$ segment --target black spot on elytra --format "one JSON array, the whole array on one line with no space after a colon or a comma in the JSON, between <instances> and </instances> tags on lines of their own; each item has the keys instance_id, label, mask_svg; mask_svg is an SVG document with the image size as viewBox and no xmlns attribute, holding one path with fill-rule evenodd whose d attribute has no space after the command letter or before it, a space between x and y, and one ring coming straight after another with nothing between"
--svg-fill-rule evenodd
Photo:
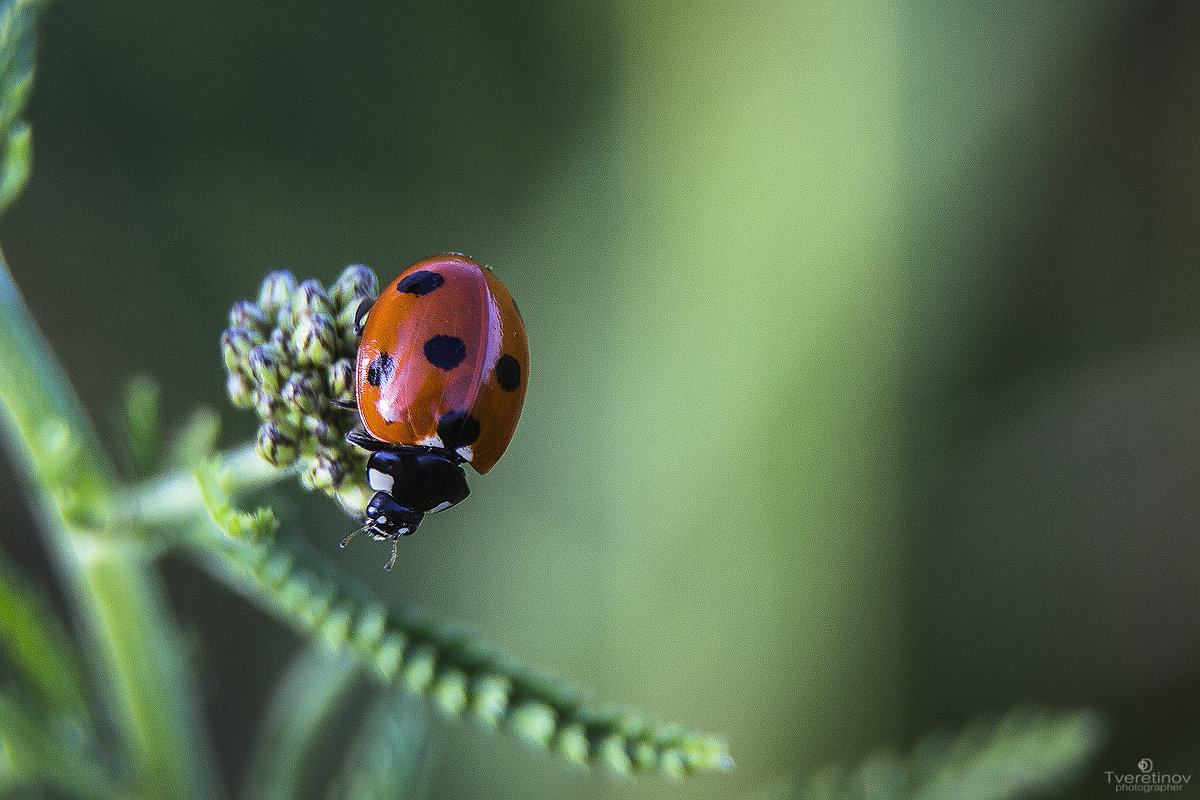
<instances>
[{"instance_id":1,"label":"black spot on elytra","mask_svg":"<svg viewBox=\"0 0 1200 800\"><path fill-rule=\"evenodd\" d=\"M472 445L480 436L480 424L478 420L466 412L456 411L443 416L438 422L437 433L446 449L453 451L461 447Z\"/></svg>"},{"instance_id":2,"label":"black spot on elytra","mask_svg":"<svg viewBox=\"0 0 1200 800\"><path fill-rule=\"evenodd\" d=\"M426 270L419 270L398 281L396 288L398 292L423 296L443 285L444 277L438 273Z\"/></svg>"},{"instance_id":3,"label":"black spot on elytra","mask_svg":"<svg viewBox=\"0 0 1200 800\"><path fill-rule=\"evenodd\" d=\"M423 350L428 361L437 368L448 371L453 369L463 362L466 356L466 347L462 340L453 336L439 334L426 341Z\"/></svg>"},{"instance_id":4,"label":"black spot on elytra","mask_svg":"<svg viewBox=\"0 0 1200 800\"><path fill-rule=\"evenodd\" d=\"M384 382L390 379L395 365L394 360L387 353L381 352L375 359L370 362L367 372L367 381L369 385L378 387Z\"/></svg>"},{"instance_id":5,"label":"black spot on elytra","mask_svg":"<svg viewBox=\"0 0 1200 800\"><path fill-rule=\"evenodd\" d=\"M519 388L521 377L521 367L516 358L509 354L505 354L498 360L495 370L500 387L505 391L512 392Z\"/></svg>"}]
</instances>

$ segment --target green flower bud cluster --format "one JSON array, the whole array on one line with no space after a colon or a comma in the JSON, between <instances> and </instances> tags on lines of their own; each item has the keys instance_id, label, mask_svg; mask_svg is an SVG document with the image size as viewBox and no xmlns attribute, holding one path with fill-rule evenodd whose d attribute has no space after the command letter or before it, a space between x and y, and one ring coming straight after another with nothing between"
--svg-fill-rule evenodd
<instances>
[{"instance_id":1,"label":"green flower bud cluster","mask_svg":"<svg viewBox=\"0 0 1200 800\"><path fill-rule=\"evenodd\" d=\"M296 468L306 488L318 489L336 497L350 513L361 513L370 494L364 475L366 453L345 441L345 436L359 421L353 407L355 399L354 360L359 340L353 321L361 303L375 299L378 284L374 273L363 265L348 266L328 290L312 279L298 283L290 271L274 271L264 279L257 302L239 301L230 310L230 323L220 339L228 378L228 393L235 407L254 409L262 420L257 437L257 451L266 461L279 468Z\"/></svg>"}]
</instances>

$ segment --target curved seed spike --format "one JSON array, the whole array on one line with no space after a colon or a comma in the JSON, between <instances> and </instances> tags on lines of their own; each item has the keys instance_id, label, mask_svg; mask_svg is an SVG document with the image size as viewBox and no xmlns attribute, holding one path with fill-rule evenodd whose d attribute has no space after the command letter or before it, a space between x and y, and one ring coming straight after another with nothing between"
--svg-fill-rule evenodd
<instances>
[{"instance_id":1,"label":"curved seed spike","mask_svg":"<svg viewBox=\"0 0 1200 800\"><path fill-rule=\"evenodd\" d=\"M549 748L572 763L608 769L618 774L657 772L671 777L732 768L725 741L676 725L659 725L632 714L593 705L579 689L513 662L460 628L411 609L391 614L312 552L282 539L256 539L222 534L215 526L203 547L227 560L227 565L206 561L219 577L246 576L250 580L236 584L280 615L335 647L355 652L385 680L401 684L456 716L468 710L486 725L542 749ZM342 544L370 528L365 525L345 538ZM214 515L214 519L223 528L228 514ZM269 543L269 555L264 555L262 541Z\"/></svg>"}]
</instances>

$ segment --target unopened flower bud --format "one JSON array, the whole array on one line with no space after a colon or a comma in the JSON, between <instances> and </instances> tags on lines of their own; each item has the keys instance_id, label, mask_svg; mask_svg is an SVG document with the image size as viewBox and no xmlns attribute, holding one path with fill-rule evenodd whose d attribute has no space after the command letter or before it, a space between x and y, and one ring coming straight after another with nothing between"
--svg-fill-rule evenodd
<instances>
[{"instance_id":1,"label":"unopened flower bud","mask_svg":"<svg viewBox=\"0 0 1200 800\"><path fill-rule=\"evenodd\" d=\"M330 366L328 373L328 385L331 398L344 403L351 404L355 403L355 369L349 359L342 358Z\"/></svg>"},{"instance_id":2,"label":"unopened flower bud","mask_svg":"<svg viewBox=\"0 0 1200 800\"><path fill-rule=\"evenodd\" d=\"M368 311L373 301L371 297L356 300L340 310L336 321L339 332L348 345L346 349L348 351L356 349L360 340L359 323L365 324L365 310L364 316L360 316L359 308L365 305Z\"/></svg>"},{"instance_id":3,"label":"unopened flower bud","mask_svg":"<svg viewBox=\"0 0 1200 800\"><path fill-rule=\"evenodd\" d=\"M270 322L270 317L258 306L247 301L237 301L231 308L229 317L231 328L239 328L256 331L266 331Z\"/></svg>"},{"instance_id":4,"label":"unopened flower bud","mask_svg":"<svg viewBox=\"0 0 1200 800\"><path fill-rule=\"evenodd\" d=\"M297 355L293 341L290 335L286 332L277 329L271 332L269 343L275 350L277 358L282 368L289 372L296 366Z\"/></svg>"},{"instance_id":5,"label":"unopened flower bud","mask_svg":"<svg viewBox=\"0 0 1200 800\"><path fill-rule=\"evenodd\" d=\"M283 401L302 415L308 416L317 414L320 410L321 403L319 391L303 373L294 373L288 378L280 393Z\"/></svg>"},{"instance_id":6,"label":"unopened flower bud","mask_svg":"<svg viewBox=\"0 0 1200 800\"><path fill-rule=\"evenodd\" d=\"M277 395L286 379L286 374L279 349L268 344L254 346L249 352L247 361L253 378L261 389L271 394Z\"/></svg>"},{"instance_id":7,"label":"unopened flower bud","mask_svg":"<svg viewBox=\"0 0 1200 800\"><path fill-rule=\"evenodd\" d=\"M306 429L311 437L317 441L322 447L335 443L337 437L330 425L323 419L316 417L307 417L304 421Z\"/></svg>"},{"instance_id":8,"label":"unopened flower bud","mask_svg":"<svg viewBox=\"0 0 1200 800\"><path fill-rule=\"evenodd\" d=\"M252 381L246 376L239 372L230 371L227 383L227 389L232 403L236 407L246 409L254 406L254 393Z\"/></svg>"},{"instance_id":9,"label":"unopened flower bud","mask_svg":"<svg viewBox=\"0 0 1200 800\"><path fill-rule=\"evenodd\" d=\"M293 303L293 312L298 322L303 316L315 314L331 315L334 310L329 297L321 285L317 281L309 279L300 284L294 296Z\"/></svg>"},{"instance_id":10,"label":"unopened flower bud","mask_svg":"<svg viewBox=\"0 0 1200 800\"><path fill-rule=\"evenodd\" d=\"M277 312L275 322L276 327L274 333L282 333L286 335L290 334L294 329L296 324L296 316L294 312L293 306L290 299L280 306Z\"/></svg>"},{"instance_id":11,"label":"unopened flower bud","mask_svg":"<svg viewBox=\"0 0 1200 800\"><path fill-rule=\"evenodd\" d=\"M334 491L344 478L345 473L340 464L323 452L318 452L312 460L308 468L301 475L301 479L307 488L325 491Z\"/></svg>"},{"instance_id":12,"label":"unopened flower bud","mask_svg":"<svg viewBox=\"0 0 1200 800\"><path fill-rule=\"evenodd\" d=\"M362 300L373 298L377 295L377 282L375 274L369 269L362 265L351 265L344 270L331 287L329 295L336 309L340 312L348 308L355 309Z\"/></svg>"},{"instance_id":13,"label":"unopened flower bud","mask_svg":"<svg viewBox=\"0 0 1200 800\"><path fill-rule=\"evenodd\" d=\"M291 340L297 354L297 363L302 366L309 366L327 364L335 360L337 347L337 336L331 316L321 313L305 314L300 319Z\"/></svg>"},{"instance_id":14,"label":"unopened flower bud","mask_svg":"<svg viewBox=\"0 0 1200 800\"><path fill-rule=\"evenodd\" d=\"M257 452L269 463L276 467L285 468L294 464L298 456L298 448L295 440L287 436L277 427L270 423L265 423L260 426L256 446Z\"/></svg>"},{"instance_id":15,"label":"unopened flower bud","mask_svg":"<svg viewBox=\"0 0 1200 800\"><path fill-rule=\"evenodd\" d=\"M251 400L257 414L264 420L279 418L285 413L285 407L278 395L264 390L260 388L253 391Z\"/></svg>"},{"instance_id":16,"label":"unopened flower bud","mask_svg":"<svg viewBox=\"0 0 1200 800\"><path fill-rule=\"evenodd\" d=\"M362 516L369 500L373 494L373 490L366 484L347 480L338 490L336 496L346 513L352 516Z\"/></svg>"},{"instance_id":17,"label":"unopened flower bud","mask_svg":"<svg viewBox=\"0 0 1200 800\"><path fill-rule=\"evenodd\" d=\"M258 303L264 313L270 316L276 315L282 305L289 302L297 287L297 281L290 271L280 270L268 274L261 285Z\"/></svg>"},{"instance_id":18,"label":"unopened flower bud","mask_svg":"<svg viewBox=\"0 0 1200 800\"><path fill-rule=\"evenodd\" d=\"M249 354L253 347L262 343L263 339L262 335L256 331L252 333L244 327L231 327L224 331L221 338L222 353L227 371L231 374L236 372L246 374L249 368L248 363Z\"/></svg>"}]
</instances>

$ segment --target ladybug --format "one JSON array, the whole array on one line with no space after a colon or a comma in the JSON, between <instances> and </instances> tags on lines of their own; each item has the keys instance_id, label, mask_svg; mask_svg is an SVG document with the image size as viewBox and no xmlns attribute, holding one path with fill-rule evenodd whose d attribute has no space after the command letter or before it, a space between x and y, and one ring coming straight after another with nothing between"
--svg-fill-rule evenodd
<instances>
[{"instance_id":1,"label":"ladybug","mask_svg":"<svg viewBox=\"0 0 1200 800\"><path fill-rule=\"evenodd\" d=\"M350 442L372 452L367 465L368 482L375 492L367 506L364 526L341 541L342 548L359 532L393 543L393 554L384 569L390 570L395 563L399 537L414 534L425 513L435 513L463 501L470 493L462 463L470 464L480 475L488 472L500 458L513 436L524 401L529 373L529 353L525 327L510 293L490 269L461 254L449 253L419 261L382 289L375 302L365 301L356 312L355 326L361 335L356 364L356 406L362 424L346 436Z\"/></svg>"}]
</instances>

